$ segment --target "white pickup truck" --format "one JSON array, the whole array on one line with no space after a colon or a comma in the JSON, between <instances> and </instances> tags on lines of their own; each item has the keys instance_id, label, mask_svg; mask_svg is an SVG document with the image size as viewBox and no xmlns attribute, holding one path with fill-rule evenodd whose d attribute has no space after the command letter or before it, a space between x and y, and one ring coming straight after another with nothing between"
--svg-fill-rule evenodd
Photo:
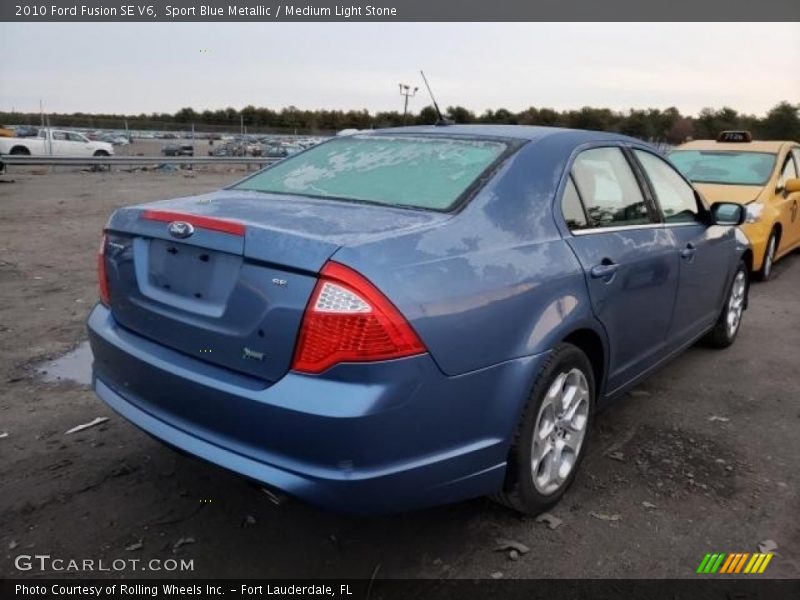
<instances>
[{"instance_id":1,"label":"white pickup truck","mask_svg":"<svg viewBox=\"0 0 800 600\"><path fill-rule=\"evenodd\" d=\"M22 155L41 156L45 155L72 157L103 156L113 156L114 152L112 144L105 142L91 141L81 134L70 131L51 129L40 129L38 137L0 137L0 155Z\"/></svg>"}]
</instances>

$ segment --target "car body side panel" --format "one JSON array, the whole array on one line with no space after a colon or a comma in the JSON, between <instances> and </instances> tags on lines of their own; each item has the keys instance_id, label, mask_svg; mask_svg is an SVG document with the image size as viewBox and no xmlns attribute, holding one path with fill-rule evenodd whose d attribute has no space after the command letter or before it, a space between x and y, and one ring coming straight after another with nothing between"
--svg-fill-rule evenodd
<instances>
[{"instance_id":1,"label":"car body side panel","mask_svg":"<svg viewBox=\"0 0 800 600\"><path fill-rule=\"evenodd\" d=\"M374 243L342 247L332 258L359 271L379 287L409 320L444 373L454 376L518 357L547 351L568 333L592 318L583 274L577 259L559 234L548 208L558 185L568 149L539 148L546 140L523 147L458 215L433 230L423 230Z\"/></svg>"},{"instance_id":2,"label":"car body side panel","mask_svg":"<svg viewBox=\"0 0 800 600\"><path fill-rule=\"evenodd\" d=\"M669 232L674 237L677 250L681 252L691 247L691 255L681 256L680 263L680 280L673 318L669 334L670 344L673 348L714 325L726 300L729 284L735 269L736 248L735 229L727 226L720 226L697 223L669 227Z\"/></svg>"},{"instance_id":3,"label":"car body side panel","mask_svg":"<svg viewBox=\"0 0 800 600\"><path fill-rule=\"evenodd\" d=\"M588 235L574 236L569 242L582 262L590 292L594 313L606 329L611 349L608 364L608 385L611 390L620 387L660 359L666 351L668 330L672 315L678 283L678 258L669 233L662 228L633 229L609 233L599 230ZM609 278L596 279L590 275L591 269L608 261L619 265L619 270Z\"/></svg>"},{"instance_id":4,"label":"car body side panel","mask_svg":"<svg viewBox=\"0 0 800 600\"><path fill-rule=\"evenodd\" d=\"M765 193L772 194L771 202L774 206L777 213L776 222L780 224L781 232L779 243L776 249L776 258L780 258L795 248L800 241L800 192L788 193L782 188L782 172L787 163L791 161L796 173L800 171L800 166L796 165L792 156L791 150L793 146L786 144L779 155L779 159L776 165L776 171L774 175L775 185L770 185L772 181L765 187Z\"/></svg>"}]
</instances>

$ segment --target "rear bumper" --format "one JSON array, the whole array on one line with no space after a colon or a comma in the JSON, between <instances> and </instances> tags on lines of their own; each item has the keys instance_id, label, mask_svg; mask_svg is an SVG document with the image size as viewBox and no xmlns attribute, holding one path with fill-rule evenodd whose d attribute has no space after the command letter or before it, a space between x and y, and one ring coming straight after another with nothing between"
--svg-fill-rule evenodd
<instances>
[{"instance_id":1,"label":"rear bumper","mask_svg":"<svg viewBox=\"0 0 800 600\"><path fill-rule=\"evenodd\" d=\"M510 439L530 384L546 355L517 359L456 377L444 376L428 355L380 363L340 365L317 377L290 372L272 385L204 362L156 344L120 327L106 308L98 305L88 319L89 336L94 356L93 387L102 400L135 425L167 443L213 463L308 501L337 511L362 514L397 511L477 497L501 489Z\"/></svg>"}]
</instances>

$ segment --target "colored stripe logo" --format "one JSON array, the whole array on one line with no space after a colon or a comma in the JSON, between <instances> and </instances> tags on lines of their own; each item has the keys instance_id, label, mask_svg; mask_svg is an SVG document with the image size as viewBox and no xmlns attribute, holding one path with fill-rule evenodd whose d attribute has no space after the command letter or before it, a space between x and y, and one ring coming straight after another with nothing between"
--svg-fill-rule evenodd
<instances>
[{"instance_id":1,"label":"colored stripe logo","mask_svg":"<svg viewBox=\"0 0 800 600\"><path fill-rule=\"evenodd\" d=\"M774 553L707 553L696 570L697 574L763 574L772 558Z\"/></svg>"}]
</instances>

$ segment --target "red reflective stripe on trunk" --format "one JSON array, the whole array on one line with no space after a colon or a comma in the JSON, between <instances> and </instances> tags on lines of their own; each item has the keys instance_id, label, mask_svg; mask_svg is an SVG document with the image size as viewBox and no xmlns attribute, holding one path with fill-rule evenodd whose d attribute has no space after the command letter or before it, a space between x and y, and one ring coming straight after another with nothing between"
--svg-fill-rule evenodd
<instances>
[{"instance_id":1,"label":"red reflective stripe on trunk","mask_svg":"<svg viewBox=\"0 0 800 600\"><path fill-rule=\"evenodd\" d=\"M244 236L245 232L245 228L244 224L238 222L217 218L185 213L171 211L151 210L146 210L140 215L143 219L166 222L181 221L189 223L196 227L240 236Z\"/></svg>"}]
</instances>

